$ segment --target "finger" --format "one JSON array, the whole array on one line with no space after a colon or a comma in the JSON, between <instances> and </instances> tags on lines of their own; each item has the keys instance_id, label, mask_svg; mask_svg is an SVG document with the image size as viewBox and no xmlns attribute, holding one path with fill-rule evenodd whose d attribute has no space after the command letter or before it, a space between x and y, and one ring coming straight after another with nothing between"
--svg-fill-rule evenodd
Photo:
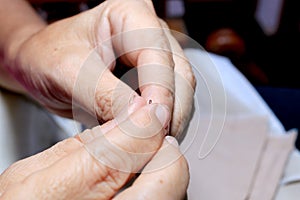
<instances>
[{"instance_id":1,"label":"finger","mask_svg":"<svg viewBox=\"0 0 300 200\"><path fill-rule=\"evenodd\" d=\"M140 90L143 97L148 101L150 100L154 103L160 103L168 106L168 108L172 111L173 107L174 77L174 64L170 49L170 45L157 17L153 10L151 1L126 1L126 4L120 5L120 1L111 1L107 10L109 10L108 21L110 25L110 29L113 36L112 41L113 46L116 51L116 57L121 57L122 61L131 66L137 67ZM130 12L130 10L134 10L136 12Z\"/></svg>"},{"instance_id":2,"label":"finger","mask_svg":"<svg viewBox=\"0 0 300 200\"><path fill-rule=\"evenodd\" d=\"M61 160L45 169L39 171L26 178L22 183L14 187L3 194L3 198L26 199L108 199L114 195L127 180L130 175L130 171L136 171L143 167L151 158L155 152L160 146L164 137L165 132L163 128L168 122L169 119L166 108L162 106L152 105L148 105L132 114L130 118L117 127L113 129L103 137L99 137ZM102 131L97 127L89 131ZM131 131L130 134L134 134L135 137L128 135L127 131ZM139 156L138 152L144 152L144 156ZM131 127L133 123L136 124L134 129ZM142 135L143 139L136 137ZM158 134L152 135L156 132Z\"/></svg>"},{"instance_id":3,"label":"finger","mask_svg":"<svg viewBox=\"0 0 300 200\"><path fill-rule=\"evenodd\" d=\"M184 197L186 192L189 180L189 173L187 163L185 159L179 151L178 144L175 138L168 136L168 140L165 140L163 145L157 154L156 154L145 168L142 173L135 181L132 186L128 188L119 194L114 198L115 200L130 199L151 199L180 200Z\"/></svg>"},{"instance_id":4,"label":"finger","mask_svg":"<svg viewBox=\"0 0 300 200\"><path fill-rule=\"evenodd\" d=\"M78 73L75 85L73 91L73 118L78 121L80 121L89 127L93 127L101 123L117 117L123 110L128 109L129 104L136 98L135 102L139 105L145 104L145 101L130 87L121 80L114 76L105 64L96 51L93 51L86 60ZM85 112L86 109L88 113Z\"/></svg>"},{"instance_id":5,"label":"finger","mask_svg":"<svg viewBox=\"0 0 300 200\"><path fill-rule=\"evenodd\" d=\"M12 165L1 174L0 179L0 193L2 193L10 186L23 181L27 177L33 173L42 169L46 168L55 163L59 160L70 154L82 146L83 145L74 138L70 138L60 142L56 144L50 148L42 152L35 155L19 161Z\"/></svg>"},{"instance_id":6,"label":"finger","mask_svg":"<svg viewBox=\"0 0 300 200\"><path fill-rule=\"evenodd\" d=\"M171 46L173 59L175 64L175 100L173 114L171 124L171 135L177 137L177 139L181 138L183 131L191 117L193 113L192 113L194 98L194 93L196 85L196 80L192 69L190 64L183 51L180 45L172 33L176 34L175 32L171 32L166 23L162 20L160 20L161 25L165 28L165 32L167 36Z\"/></svg>"},{"instance_id":7,"label":"finger","mask_svg":"<svg viewBox=\"0 0 300 200\"><path fill-rule=\"evenodd\" d=\"M102 135L107 133L114 128L123 122L128 119L128 117L142 107L146 105L146 103L142 97L136 96L137 97L133 98L131 102L130 101L128 107L126 107L113 119L107 122L100 126L100 130L102 131L92 131L92 132L89 130L84 131L76 136L76 138L80 141L84 143L88 143L92 141L98 137L101 137Z\"/></svg>"}]
</instances>

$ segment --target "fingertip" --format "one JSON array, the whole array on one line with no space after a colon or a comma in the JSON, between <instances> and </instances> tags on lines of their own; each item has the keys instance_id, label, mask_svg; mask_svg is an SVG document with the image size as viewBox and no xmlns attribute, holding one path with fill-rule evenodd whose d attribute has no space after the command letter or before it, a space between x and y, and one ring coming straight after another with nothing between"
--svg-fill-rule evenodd
<instances>
[{"instance_id":1,"label":"fingertip","mask_svg":"<svg viewBox=\"0 0 300 200\"><path fill-rule=\"evenodd\" d=\"M174 92L160 85L153 84L151 85L143 86L141 90L142 92L142 96L146 101L149 104L162 104L168 107L169 110L172 111L174 102Z\"/></svg>"},{"instance_id":2,"label":"fingertip","mask_svg":"<svg viewBox=\"0 0 300 200\"><path fill-rule=\"evenodd\" d=\"M179 144L175 137L170 136L166 136L165 139L166 141L172 145L177 148L179 147Z\"/></svg>"},{"instance_id":3,"label":"fingertip","mask_svg":"<svg viewBox=\"0 0 300 200\"><path fill-rule=\"evenodd\" d=\"M166 128L168 126L170 119L170 112L168 108L167 107L167 106L160 104L156 104L155 107L155 114L158 119L163 127L164 128Z\"/></svg>"},{"instance_id":4,"label":"fingertip","mask_svg":"<svg viewBox=\"0 0 300 200\"><path fill-rule=\"evenodd\" d=\"M146 100L144 100L146 99L136 94L134 95L133 95L129 102L128 111L128 113L129 115L133 113L139 109L147 104Z\"/></svg>"}]
</instances>

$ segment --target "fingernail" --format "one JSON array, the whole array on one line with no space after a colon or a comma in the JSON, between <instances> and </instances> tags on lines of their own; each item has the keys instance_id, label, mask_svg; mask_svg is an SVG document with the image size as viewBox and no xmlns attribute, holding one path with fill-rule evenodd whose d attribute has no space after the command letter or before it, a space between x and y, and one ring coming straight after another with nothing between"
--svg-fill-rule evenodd
<instances>
[{"instance_id":1,"label":"fingernail","mask_svg":"<svg viewBox=\"0 0 300 200\"><path fill-rule=\"evenodd\" d=\"M168 125L170 116L169 109L168 111L167 107L160 104L157 104L156 108L155 113L157 117L163 126L164 128Z\"/></svg>"},{"instance_id":2,"label":"fingernail","mask_svg":"<svg viewBox=\"0 0 300 200\"><path fill-rule=\"evenodd\" d=\"M179 145L177 140L175 140L177 139L171 136L166 136L165 139L171 144L175 147L178 147Z\"/></svg>"},{"instance_id":3,"label":"fingernail","mask_svg":"<svg viewBox=\"0 0 300 200\"><path fill-rule=\"evenodd\" d=\"M141 99L143 98L136 95L133 95L130 100L128 106L128 115L132 114L134 112L140 107L141 101L144 101Z\"/></svg>"}]
</instances>

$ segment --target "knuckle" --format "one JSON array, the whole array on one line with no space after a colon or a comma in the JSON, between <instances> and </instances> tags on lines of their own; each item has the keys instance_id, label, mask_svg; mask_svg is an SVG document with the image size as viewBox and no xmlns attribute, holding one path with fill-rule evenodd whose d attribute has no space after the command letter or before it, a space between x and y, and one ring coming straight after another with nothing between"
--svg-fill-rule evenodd
<instances>
[{"instance_id":1,"label":"knuckle","mask_svg":"<svg viewBox=\"0 0 300 200\"><path fill-rule=\"evenodd\" d=\"M103 184L106 185L105 190L101 192L103 192L107 194L107 195L104 196L110 196L107 193L115 194L126 181L129 175L128 173L122 173L122 171L126 171L130 169L129 163L128 158L129 159L127 156L121 155L115 150L111 148L109 153L105 152L102 152L102 154L98 155L96 159L94 157L90 156L91 160L92 163L91 168L87 169L88 170L82 173L85 174L93 174L94 177L96 177L95 183L96 183L94 187L101 186L101 188L97 188L101 190L102 190L103 186Z\"/></svg>"},{"instance_id":2,"label":"knuckle","mask_svg":"<svg viewBox=\"0 0 300 200\"><path fill-rule=\"evenodd\" d=\"M111 195L117 192L122 184L123 184L124 180L122 181L121 182L122 179L119 172L116 170L111 169L107 169L102 166L99 165L101 164L95 164L94 168L95 172L94 173L96 178L95 183L91 189L91 191L92 191L97 194L101 194L101 196L103 196L107 198L111 197ZM101 191L96 191L99 190Z\"/></svg>"},{"instance_id":3,"label":"knuckle","mask_svg":"<svg viewBox=\"0 0 300 200\"><path fill-rule=\"evenodd\" d=\"M182 59L181 58L178 62L178 67L175 67L175 71L186 80L189 85L194 89L195 89L196 85L196 79L194 73L190 64L186 58Z\"/></svg>"},{"instance_id":4,"label":"knuckle","mask_svg":"<svg viewBox=\"0 0 300 200\"><path fill-rule=\"evenodd\" d=\"M111 100L112 95L112 91L110 90L106 91L101 91L101 94L100 92L96 92L96 105L94 109L97 116L99 120L103 120L104 122L109 120L112 119L113 115L112 110L112 98Z\"/></svg>"},{"instance_id":5,"label":"knuckle","mask_svg":"<svg viewBox=\"0 0 300 200\"><path fill-rule=\"evenodd\" d=\"M40 155L43 155L47 160L47 158L55 156L56 157L63 157L69 154L70 153L72 148L78 146L79 148L80 143L74 138L69 138L60 142L59 142L49 149L45 151L44 152L44 153Z\"/></svg>"}]
</instances>

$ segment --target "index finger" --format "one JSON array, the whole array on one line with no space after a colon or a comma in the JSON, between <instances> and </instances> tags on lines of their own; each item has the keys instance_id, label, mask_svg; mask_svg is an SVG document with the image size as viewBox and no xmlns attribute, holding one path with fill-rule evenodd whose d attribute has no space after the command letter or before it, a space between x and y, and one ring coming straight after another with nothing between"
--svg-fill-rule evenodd
<instances>
[{"instance_id":1,"label":"index finger","mask_svg":"<svg viewBox=\"0 0 300 200\"><path fill-rule=\"evenodd\" d=\"M167 106L171 112L173 110L174 94L175 87L174 72L174 62L169 43L167 36L162 28L147 28L145 29L140 29L130 32L130 38L139 38L138 45L131 48L135 51L126 54L127 57L132 57L134 61L132 64L137 67L139 88L141 96L145 98L147 102L152 103L159 103Z\"/></svg>"},{"instance_id":2,"label":"index finger","mask_svg":"<svg viewBox=\"0 0 300 200\"><path fill-rule=\"evenodd\" d=\"M147 102L156 103L166 105L171 112L173 110L174 94L175 89L174 62L170 44L164 29L160 27L156 28L143 28L121 33L113 38L113 43L118 46L116 43L120 40L123 46L118 56L129 66L136 67L138 78L138 84L141 96L145 98Z\"/></svg>"},{"instance_id":3,"label":"index finger","mask_svg":"<svg viewBox=\"0 0 300 200\"><path fill-rule=\"evenodd\" d=\"M168 38L161 24L159 19L154 11L151 1L144 1L126 1L126 5L119 1L110 1L109 8L108 20L113 38L111 42L118 57L126 64L130 66L137 67L138 75L139 87L142 97L149 101L166 105L171 112L173 110L174 94L174 63Z\"/></svg>"}]
</instances>

